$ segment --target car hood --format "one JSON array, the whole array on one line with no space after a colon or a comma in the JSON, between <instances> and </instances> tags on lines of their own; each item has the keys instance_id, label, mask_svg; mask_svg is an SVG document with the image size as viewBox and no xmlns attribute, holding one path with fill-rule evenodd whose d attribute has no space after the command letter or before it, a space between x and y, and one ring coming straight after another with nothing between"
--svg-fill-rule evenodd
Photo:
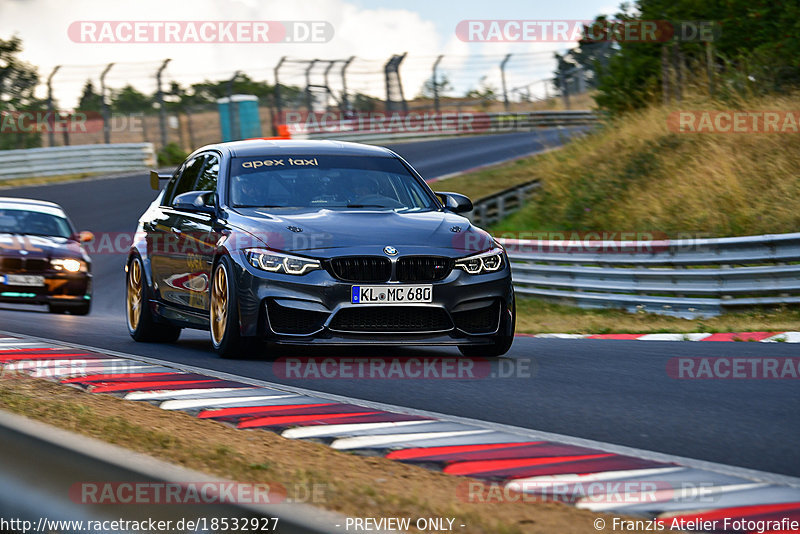
<instances>
[{"instance_id":1,"label":"car hood","mask_svg":"<svg viewBox=\"0 0 800 534\"><path fill-rule=\"evenodd\" d=\"M240 209L236 217L229 222L254 236L272 249L324 256L341 255L343 249L350 249L355 253L370 253L383 254L383 248L387 246L397 248L401 254L422 253L435 253L454 257L463 256L466 250L484 250L492 245L491 237L484 231L470 224L469 220L453 213L438 211L403 213L387 210L271 210L263 209Z\"/></svg>"},{"instance_id":2,"label":"car hood","mask_svg":"<svg viewBox=\"0 0 800 534\"><path fill-rule=\"evenodd\" d=\"M0 233L0 256L9 257L43 258L48 259L56 257L71 258L87 260L86 255L78 242L61 237Z\"/></svg>"}]
</instances>

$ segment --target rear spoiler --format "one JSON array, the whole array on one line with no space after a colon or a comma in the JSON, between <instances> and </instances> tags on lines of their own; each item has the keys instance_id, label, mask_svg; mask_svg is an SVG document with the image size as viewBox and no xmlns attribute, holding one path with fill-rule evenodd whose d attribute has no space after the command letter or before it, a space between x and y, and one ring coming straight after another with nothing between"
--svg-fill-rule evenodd
<instances>
[{"instance_id":1,"label":"rear spoiler","mask_svg":"<svg viewBox=\"0 0 800 534\"><path fill-rule=\"evenodd\" d=\"M152 189L156 190L160 190L159 183L162 180L169 180L172 176L169 174L160 174L155 170L150 170L150 185Z\"/></svg>"}]
</instances>

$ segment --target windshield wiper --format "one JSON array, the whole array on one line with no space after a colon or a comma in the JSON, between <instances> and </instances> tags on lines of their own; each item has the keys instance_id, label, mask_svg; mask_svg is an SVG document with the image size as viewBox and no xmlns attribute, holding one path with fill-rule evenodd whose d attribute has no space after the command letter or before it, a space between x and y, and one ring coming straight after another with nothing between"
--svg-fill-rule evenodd
<instances>
[{"instance_id":1,"label":"windshield wiper","mask_svg":"<svg viewBox=\"0 0 800 534\"><path fill-rule=\"evenodd\" d=\"M389 208L389 206L373 204L349 204L345 206L348 208Z\"/></svg>"},{"instance_id":2,"label":"windshield wiper","mask_svg":"<svg viewBox=\"0 0 800 534\"><path fill-rule=\"evenodd\" d=\"M233 207L238 208L277 208L288 207L290 206L274 205L236 205Z\"/></svg>"}]
</instances>

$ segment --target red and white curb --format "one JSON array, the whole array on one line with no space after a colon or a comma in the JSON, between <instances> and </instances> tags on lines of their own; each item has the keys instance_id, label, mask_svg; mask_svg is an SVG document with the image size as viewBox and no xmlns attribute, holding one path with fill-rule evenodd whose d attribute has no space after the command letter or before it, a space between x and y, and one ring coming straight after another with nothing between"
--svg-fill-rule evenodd
<instances>
[{"instance_id":1,"label":"red and white curb","mask_svg":"<svg viewBox=\"0 0 800 534\"><path fill-rule=\"evenodd\" d=\"M667 528L704 529L686 521L717 518L730 520L715 524L715 531L748 532L756 528L740 528L762 520L760 532L786 532L786 521L800 521L800 479L518 428L503 425L393 407L234 376L142 357L47 340L0 335L0 370L21 372L81 388L88 392L112 394L128 400L148 402L166 410L180 410L202 418L226 423L241 429L269 430L289 439L315 440L338 450L385 457L434 469L448 474L479 479L483 483L466 482L461 498L468 502L490 503L529 497L564 501L587 510L642 515L662 521Z\"/></svg>"},{"instance_id":2,"label":"red and white curb","mask_svg":"<svg viewBox=\"0 0 800 534\"><path fill-rule=\"evenodd\" d=\"M740 341L751 342L771 342L800 343L800 332L789 331L787 332L742 332L720 333L661 333L639 334L577 334L555 333L529 334L517 334L517 336L550 339L589 339L622 340L663 341L705 341L728 342Z\"/></svg>"}]
</instances>

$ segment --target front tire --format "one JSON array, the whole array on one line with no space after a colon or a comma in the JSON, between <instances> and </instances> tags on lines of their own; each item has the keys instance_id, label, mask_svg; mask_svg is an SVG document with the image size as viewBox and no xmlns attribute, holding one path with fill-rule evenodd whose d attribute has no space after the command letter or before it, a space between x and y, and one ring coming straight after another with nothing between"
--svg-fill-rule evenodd
<instances>
[{"instance_id":1,"label":"front tire","mask_svg":"<svg viewBox=\"0 0 800 534\"><path fill-rule=\"evenodd\" d=\"M483 345L466 345L458 347L463 356L468 357L488 357L493 358L501 356L507 353L510 349L513 342L516 322L516 309L515 300L512 303L511 316L504 314L497 334L491 337L491 344Z\"/></svg>"},{"instance_id":2,"label":"front tire","mask_svg":"<svg viewBox=\"0 0 800 534\"><path fill-rule=\"evenodd\" d=\"M135 256L129 261L126 277L126 320L129 333L136 342L175 342L180 335L181 329L171 325L156 323L151 309L149 305L149 293L142 261L139 256Z\"/></svg>"},{"instance_id":3,"label":"front tire","mask_svg":"<svg viewBox=\"0 0 800 534\"><path fill-rule=\"evenodd\" d=\"M211 334L212 345L215 351L221 358L230 359L251 357L261 347L258 338L241 336L238 306L238 295L233 264L229 257L223 256L216 265L212 277L209 316L209 327Z\"/></svg>"}]
</instances>

